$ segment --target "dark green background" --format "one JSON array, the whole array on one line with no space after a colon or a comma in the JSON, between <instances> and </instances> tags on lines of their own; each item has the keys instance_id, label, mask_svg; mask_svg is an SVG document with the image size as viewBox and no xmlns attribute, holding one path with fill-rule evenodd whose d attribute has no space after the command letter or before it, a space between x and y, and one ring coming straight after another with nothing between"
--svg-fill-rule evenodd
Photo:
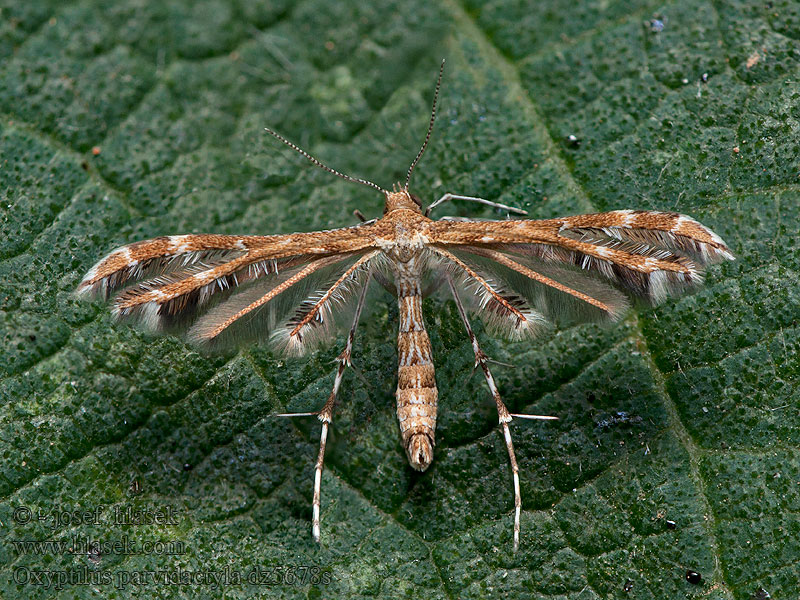
<instances>
[{"instance_id":1,"label":"dark green background","mask_svg":"<svg viewBox=\"0 0 800 600\"><path fill-rule=\"evenodd\" d=\"M798 415L798 219L800 211L800 6L794 2L441 2L300 1L26 2L3 0L0 15L0 558L1 598L403 597L414 598L767 598L796 598L800 573L800 426ZM561 421L513 423L524 494L521 549L511 553L512 493L506 454L483 378L472 374L472 353L452 302L425 301L426 316L436 356L441 409L435 463L424 475L412 474L399 443L393 407L397 313L391 296L378 289L366 311L336 417L323 483L323 535L321 547L310 539L310 500L319 424L271 417L274 412L316 410L328 394L341 343L303 360L285 360L262 348L208 358L174 338L154 338L112 322L104 305L76 300L71 292L87 269L114 246L158 235L199 232L268 234L353 225L352 209L379 216L381 197L316 170L262 132L272 126L337 167L385 186L402 177L423 136L440 58L448 59L435 137L412 185L426 203L448 190L526 207L534 218L620 208L677 210L695 216L725 238L738 260L710 269L704 290L653 309L634 310L616 327L578 326L535 342L509 343L480 336L492 356L516 366L493 368L511 409L557 415ZM290 585L274 587L72 586L60 591L12 582L26 568L107 570L220 569L320 565L334 578L329 586ZM124 527L108 523L58 527L15 521L12 509L94 508L98 504L179 509L179 525ZM181 540L188 552L180 557L20 555L10 540L118 539L126 533L133 539ZM449 212L492 217L493 212L462 204ZM685 582L687 568L704 576L699 587ZM649 24L656 16L665 24L658 33ZM630 419L609 421L620 410Z\"/></svg>"}]
</instances>

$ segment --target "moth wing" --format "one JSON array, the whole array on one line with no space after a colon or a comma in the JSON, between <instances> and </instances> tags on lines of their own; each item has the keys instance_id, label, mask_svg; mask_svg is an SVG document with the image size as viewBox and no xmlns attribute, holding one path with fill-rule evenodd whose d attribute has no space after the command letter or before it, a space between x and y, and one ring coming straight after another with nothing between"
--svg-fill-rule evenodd
<instances>
[{"instance_id":1,"label":"moth wing","mask_svg":"<svg viewBox=\"0 0 800 600\"><path fill-rule=\"evenodd\" d=\"M432 243L447 248L470 246L500 251L523 262L530 261L534 266L557 265L574 267L593 275L597 275L630 294L656 304L672 294L679 293L702 283L702 276L705 265L733 259L733 254L718 235L688 216L654 211L612 211L550 220L517 220L486 222L436 222L429 233Z\"/></svg>"},{"instance_id":2,"label":"moth wing","mask_svg":"<svg viewBox=\"0 0 800 600\"><path fill-rule=\"evenodd\" d=\"M258 283L232 295L200 316L188 331L189 339L200 345L215 347L226 346L246 341L267 339L282 352L292 355L301 355L332 340L350 319L359 293L369 280L370 263L376 252L368 252L319 258Z\"/></svg>"},{"instance_id":3,"label":"moth wing","mask_svg":"<svg viewBox=\"0 0 800 600\"><path fill-rule=\"evenodd\" d=\"M543 314L535 309L528 301L482 265L472 261L460 251L451 252L441 249L431 249L431 253L435 259L429 259L428 264L435 277L441 282L446 278L452 279L459 298L468 310L479 315L490 331L510 339L521 339L534 336L549 328L551 324Z\"/></svg>"},{"instance_id":4,"label":"moth wing","mask_svg":"<svg viewBox=\"0 0 800 600\"><path fill-rule=\"evenodd\" d=\"M269 236L228 236L203 234L157 238L124 246L112 252L91 269L78 287L78 293L108 298L117 293L112 305L114 317L133 319L156 331L191 329L190 338L194 341L211 345L223 344L274 331L281 315L290 313L330 281L330 277L338 277L371 248L374 240L367 225L319 232ZM272 292L273 296L242 314L242 323L232 321L219 336L201 336L202 324L208 325L214 318L231 317ZM353 283L348 278L334 293L330 303L339 302ZM329 327L324 327L310 338L321 341ZM329 311L329 303L324 303L321 313ZM300 351L314 344L301 344Z\"/></svg>"},{"instance_id":5,"label":"moth wing","mask_svg":"<svg viewBox=\"0 0 800 600\"><path fill-rule=\"evenodd\" d=\"M520 306L525 306L537 315L537 320L543 324L556 324L563 326L583 321L615 321L630 307L626 294L600 278L574 266L548 263L535 258L527 258L523 261L502 252L469 246L465 246L449 251L489 281L509 297L513 297Z\"/></svg>"},{"instance_id":6,"label":"moth wing","mask_svg":"<svg viewBox=\"0 0 800 600\"><path fill-rule=\"evenodd\" d=\"M374 245L373 224L363 224L358 226L317 232L260 236L252 235L237 236L233 235L199 234L164 236L129 244L113 250L90 269L79 284L77 294L107 299L127 286L152 277L169 276L176 272L189 270L193 267L229 265L227 269L222 269L215 274L241 274L247 269L262 270L271 266L271 261L282 261L302 256L317 256L364 250Z\"/></svg>"}]
</instances>

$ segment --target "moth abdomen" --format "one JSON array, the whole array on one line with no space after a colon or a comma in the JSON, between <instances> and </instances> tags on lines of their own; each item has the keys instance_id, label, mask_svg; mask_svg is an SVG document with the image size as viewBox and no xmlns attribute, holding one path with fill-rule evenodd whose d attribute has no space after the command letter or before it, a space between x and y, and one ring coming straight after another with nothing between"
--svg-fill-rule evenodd
<instances>
[{"instance_id":1,"label":"moth abdomen","mask_svg":"<svg viewBox=\"0 0 800 600\"><path fill-rule=\"evenodd\" d=\"M398 384L396 394L397 415L402 439L410 465L416 470L423 471L432 463L437 411L438 391L436 386L430 339L425 328L422 312L422 297L420 287L420 277L414 260L397 265L396 282L398 295L399 317L398 348Z\"/></svg>"}]
</instances>

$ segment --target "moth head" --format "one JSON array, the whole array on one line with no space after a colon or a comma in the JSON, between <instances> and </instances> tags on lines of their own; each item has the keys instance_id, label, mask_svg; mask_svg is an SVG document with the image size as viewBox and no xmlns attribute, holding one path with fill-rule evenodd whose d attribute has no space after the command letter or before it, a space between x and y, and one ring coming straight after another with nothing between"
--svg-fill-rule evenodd
<instances>
[{"instance_id":1,"label":"moth head","mask_svg":"<svg viewBox=\"0 0 800 600\"><path fill-rule=\"evenodd\" d=\"M398 185L395 185L392 192L386 192L386 200L384 210L384 215L395 210L410 210L421 214L422 210L422 204L419 198Z\"/></svg>"}]
</instances>

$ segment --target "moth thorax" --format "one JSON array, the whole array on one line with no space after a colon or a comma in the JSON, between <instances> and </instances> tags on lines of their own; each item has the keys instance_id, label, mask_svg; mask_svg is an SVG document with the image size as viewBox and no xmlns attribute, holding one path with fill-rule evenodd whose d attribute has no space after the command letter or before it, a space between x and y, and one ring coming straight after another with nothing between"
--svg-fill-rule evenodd
<instances>
[{"instance_id":1,"label":"moth thorax","mask_svg":"<svg viewBox=\"0 0 800 600\"><path fill-rule=\"evenodd\" d=\"M433 459L433 444L431 439L426 433L416 433L409 438L406 447L407 456L410 464L415 470L424 471L429 467Z\"/></svg>"}]
</instances>

